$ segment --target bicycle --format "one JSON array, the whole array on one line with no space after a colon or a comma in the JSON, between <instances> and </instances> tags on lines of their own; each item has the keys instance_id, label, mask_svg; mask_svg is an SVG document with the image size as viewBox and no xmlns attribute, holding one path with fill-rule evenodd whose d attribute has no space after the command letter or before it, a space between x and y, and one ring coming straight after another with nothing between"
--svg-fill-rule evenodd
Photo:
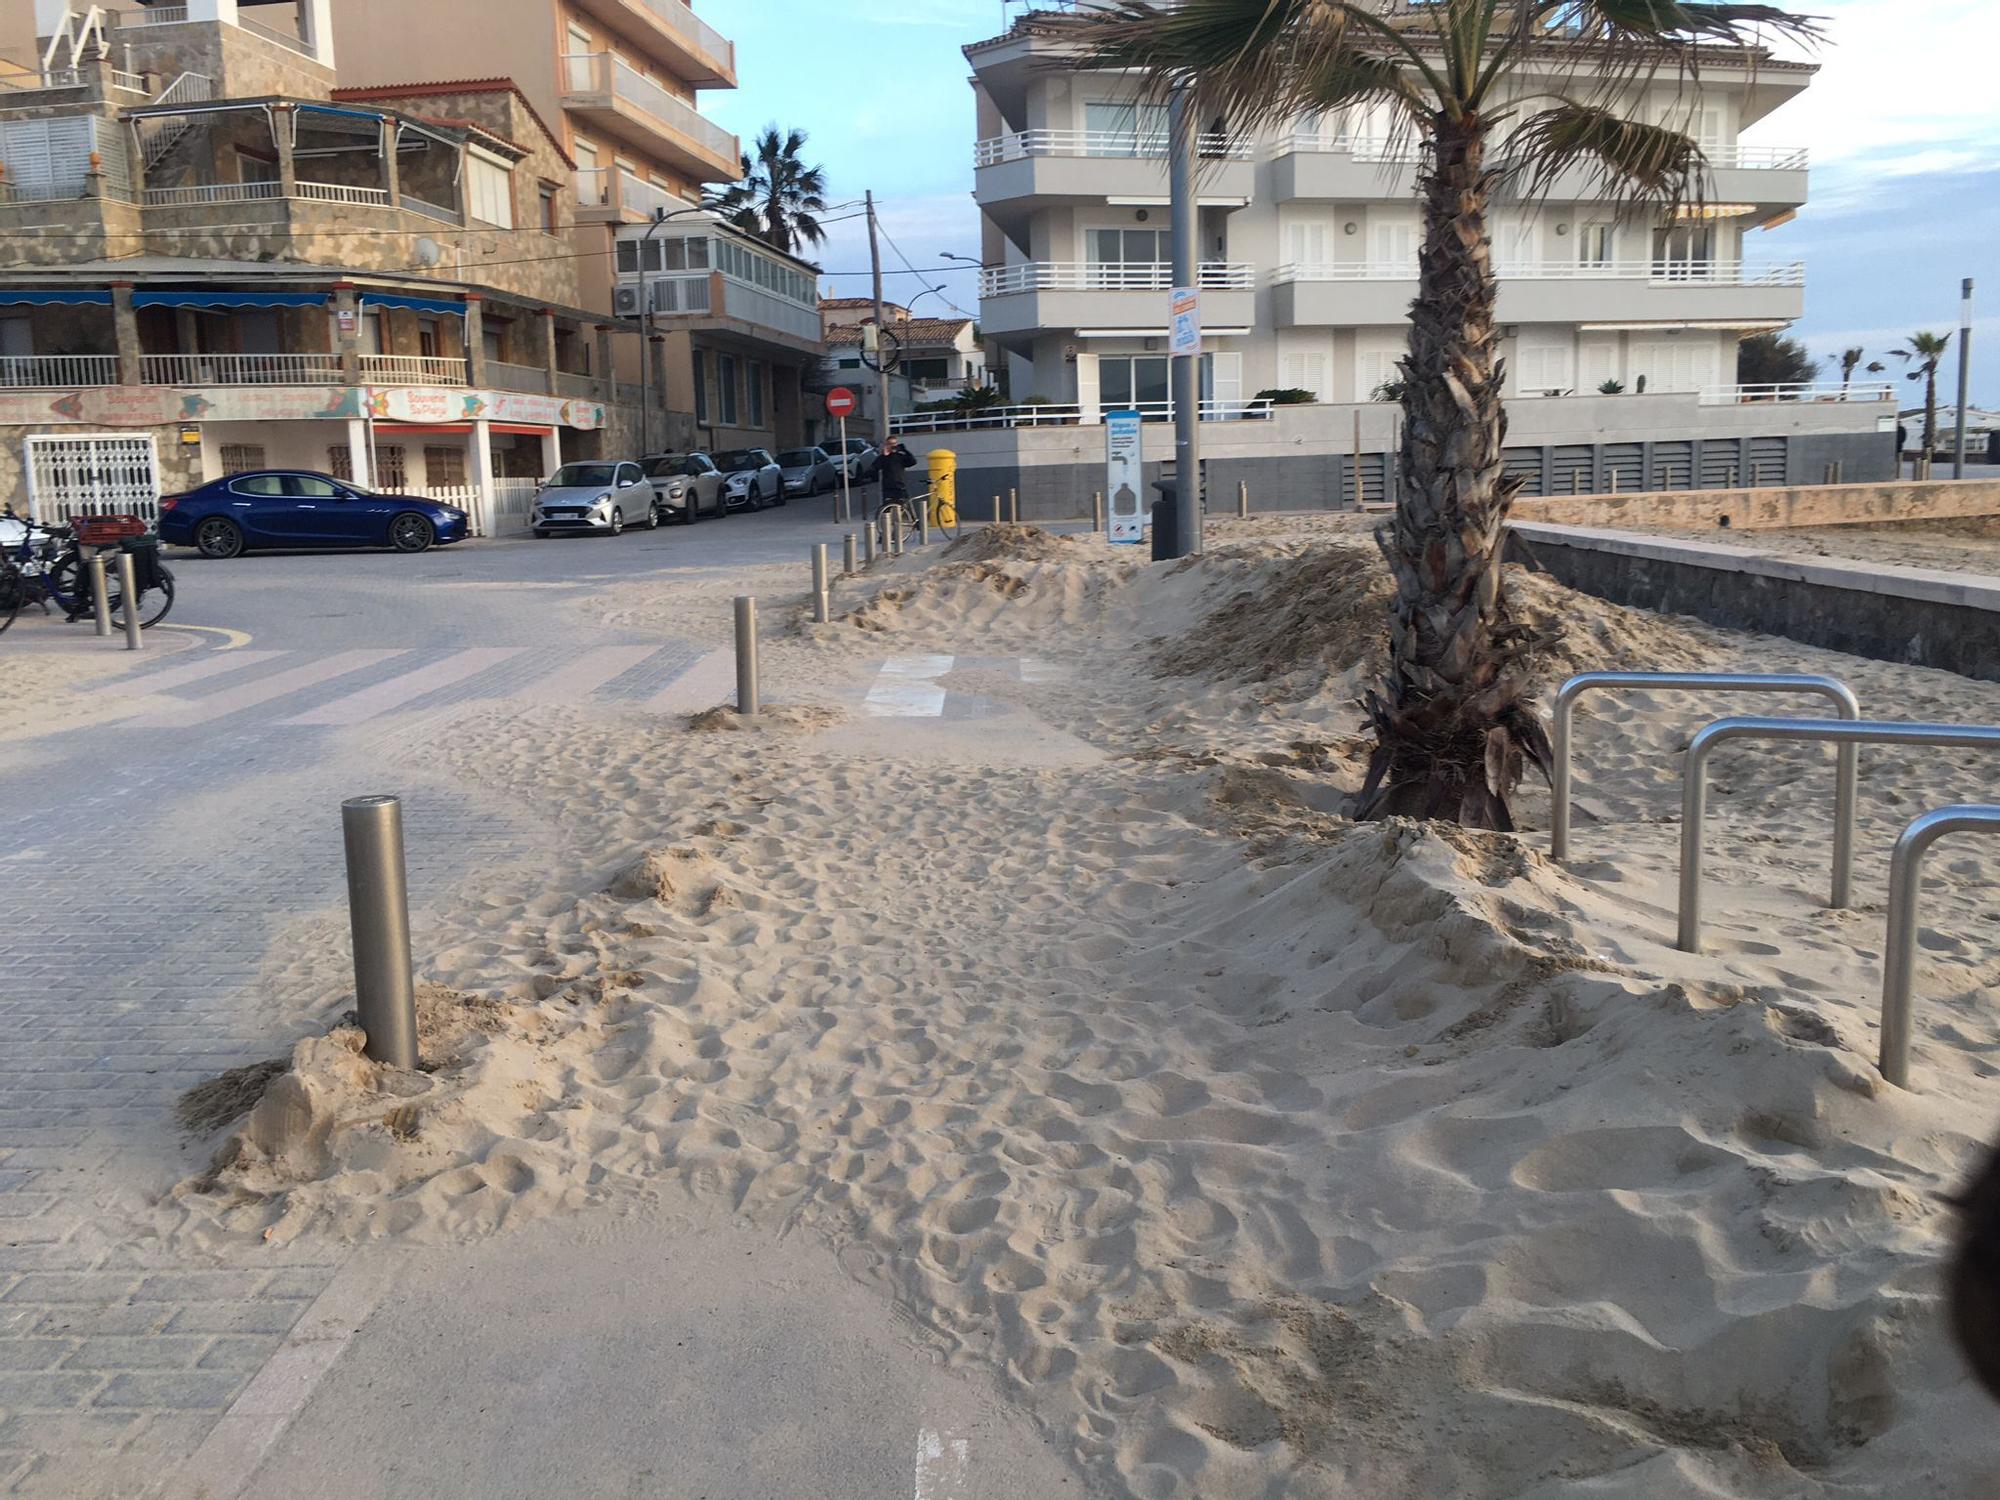
<instances>
[{"instance_id":1,"label":"bicycle","mask_svg":"<svg viewBox=\"0 0 2000 1500\"><path fill-rule=\"evenodd\" d=\"M875 519L878 526L883 524L893 511L902 536L912 538L921 535L920 516L927 515L930 529L948 530L954 540L959 536L958 517L955 505L945 495L933 498L934 492L926 491L916 496L882 502L878 509Z\"/></svg>"},{"instance_id":2,"label":"bicycle","mask_svg":"<svg viewBox=\"0 0 2000 1500\"><path fill-rule=\"evenodd\" d=\"M22 536L10 554L0 554L0 612L8 626L23 605L41 603L45 614L51 603L63 610L67 623L94 615L89 563L82 549L87 545L102 551L115 541L120 551L132 554L141 629L158 624L171 610L175 595L174 574L160 561L157 537L129 534L134 521L117 518L80 518L74 526L46 525L18 518L8 506L3 517L22 525ZM106 602L113 624L124 626L122 583L117 570L107 566Z\"/></svg>"}]
</instances>

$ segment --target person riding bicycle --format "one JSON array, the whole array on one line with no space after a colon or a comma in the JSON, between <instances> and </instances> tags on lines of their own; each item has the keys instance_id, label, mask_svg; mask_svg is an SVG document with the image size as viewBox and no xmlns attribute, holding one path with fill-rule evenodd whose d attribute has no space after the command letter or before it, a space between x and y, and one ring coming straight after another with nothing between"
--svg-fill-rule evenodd
<instances>
[{"instance_id":1,"label":"person riding bicycle","mask_svg":"<svg viewBox=\"0 0 2000 1500\"><path fill-rule=\"evenodd\" d=\"M892 437L886 440L879 455L878 472L880 487L880 508L885 508L892 503L908 504L908 488L904 473L915 466L916 458L900 441Z\"/></svg>"}]
</instances>

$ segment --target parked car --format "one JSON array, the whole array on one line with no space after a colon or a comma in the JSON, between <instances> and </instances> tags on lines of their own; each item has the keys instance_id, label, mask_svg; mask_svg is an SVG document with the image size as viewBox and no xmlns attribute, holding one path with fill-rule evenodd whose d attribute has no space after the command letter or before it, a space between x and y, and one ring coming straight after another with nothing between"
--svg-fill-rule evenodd
<instances>
[{"instance_id":1,"label":"parked car","mask_svg":"<svg viewBox=\"0 0 2000 1500\"><path fill-rule=\"evenodd\" d=\"M557 469L536 494L531 513L531 527L536 538L547 538L559 532L594 532L618 536L629 524L658 525L652 489L638 461L599 460L568 463Z\"/></svg>"},{"instance_id":2,"label":"parked car","mask_svg":"<svg viewBox=\"0 0 2000 1500\"><path fill-rule=\"evenodd\" d=\"M654 509L661 519L679 519L688 525L697 521L703 512L718 516L727 514L722 496L724 477L706 453L690 452L657 455L644 460L645 470L654 492Z\"/></svg>"},{"instance_id":3,"label":"parked car","mask_svg":"<svg viewBox=\"0 0 2000 1500\"><path fill-rule=\"evenodd\" d=\"M843 443L838 440L826 445L826 451L839 463L846 463L850 482L863 483L873 479L879 463L879 453L870 439L851 436Z\"/></svg>"},{"instance_id":4,"label":"parked car","mask_svg":"<svg viewBox=\"0 0 2000 1500\"><path fill-rule=\"evenodd\" d=\"M233 558L248 550L387 547L411 554L460 540L469 533L465 511L420 496L374 493L320 472L260 469L229 476L184 493L162 496L157 530L163 542L195 548L211 559Z\"/></svg>"},{"instance_id":5,"label":"parked car","mask_svg":"<svg viewBox=\"0 0 2000 1500\"><path fill-rule=\"evenodd\" d=\"M713 455L713 461L724 474L723 499L729 509L760 509L766 504L784 505L786 497L782 471L770 453L760 448L721 451Z\"/></svg>"},{"instance_id":6,"label":"parked car","mask_svg":"<svg viewBox=\"0 0 2000 1500\"><path fill-rule=\"evenodd\" d=\"M833 460L823 448L816 446L786 450L778 455L785 495L813 496L836 487L839 481L839 472Z\"/></svg>"}]
</instances>

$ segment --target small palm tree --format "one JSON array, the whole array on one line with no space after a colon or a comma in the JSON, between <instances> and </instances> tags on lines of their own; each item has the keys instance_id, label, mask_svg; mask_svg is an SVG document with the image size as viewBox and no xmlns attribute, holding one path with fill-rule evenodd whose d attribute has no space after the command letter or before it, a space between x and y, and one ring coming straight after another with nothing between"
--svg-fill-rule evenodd
<instances>
[{"instance_id":1,"label":"small palm tree","mask_svg":"<svg viewBox=\"0 0 2000 1500\"><path fill-rule=\"evenodd\" d=\"M1862 347L1851 347L1842 351L1838 358L1841 375L1841 392L1843 399L1846 395L1854 372L1866 355Z\"/></svg>"},{"instance_id":2,"label":"small palm tree","mask_svg":"<svg viewBox=\"0 0 2000 1500\"><path fill-rule=\"evenodd\" d=\"M1907 379L1925 381L1925 409L1921 452L1926 460L1934 450L1936 422L1936 389L1938 368L1946 352L1951 335L1919 331L1910 336L1905 346L1890 351L1892 355L1914 365L1908 372Z\"/></svg>"},{"instance_id":3,"label":"small palm tree","mask_svg":"<svg viewBox=\"0 0 2000 1500\"><path fill-rule=\"evenodd\" d=\"M1510 620L1502 584L1506 516L1520 481L1504 474L1505 413L1488 208L1502 190L1538 199L1566 172L1584 171L1614 196L1667 213L1702 193L1707 162L1685 130L1632 118L1656 77L1671 76L1691 121L1705 62L1758 57L1759 31L1806 40L1818 35L1814 22L1768 4L1673 0L1435 0L1384 5L1380 0L1094 0L1069 24L1091 64L1136 70L1154 97L1186 89L1193 119L1281 125L1329 111L1383 108L1422 146L1417 185L1424 232L1401 391L1403 486L1394 518L1377 534L1394 579L1388 670L1366 697L1376 743L1359 808L1361 816L1421 815L1507 830L1525 756L1547 770L1547 737L1530 701L1526 662L1531 633Z\"/></svg>"},{"instance_id":4,"label":"small palm tree","mask_svg":"<svg viewBox=\"0 0 2000 1500\"><path fill-rule=\"evenodd\" d=\"M729 222L787 254L823 243L825 235L817 215L826 210L824 172L819 166L807 166L799 157L808 136L797 128L782 133L775 125L767 127L757 139L755 156L743 155L741 180L708 197L705 204Z\"/></svg>"}]
</instances>

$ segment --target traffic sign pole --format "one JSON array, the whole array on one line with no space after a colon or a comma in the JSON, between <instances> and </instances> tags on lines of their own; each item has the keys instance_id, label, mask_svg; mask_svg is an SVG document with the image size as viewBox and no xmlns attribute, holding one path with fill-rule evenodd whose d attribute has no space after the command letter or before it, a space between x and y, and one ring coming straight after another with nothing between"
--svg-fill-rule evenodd
<instances>
[{"instance_id":1,"label":"traffic sign pole","mask_svg":"<svg viewBox=\"0 0 2000 1500\"><path fill-rule=\"evenodd\" d=\"M857 403L852 391L843 387L835 387L827 393L825 400L828 414L838 420L842 458L842 520L852 520L851 477L853 458L847 447L847 418L855 411Z\"/></svg>"}]
</instances>

